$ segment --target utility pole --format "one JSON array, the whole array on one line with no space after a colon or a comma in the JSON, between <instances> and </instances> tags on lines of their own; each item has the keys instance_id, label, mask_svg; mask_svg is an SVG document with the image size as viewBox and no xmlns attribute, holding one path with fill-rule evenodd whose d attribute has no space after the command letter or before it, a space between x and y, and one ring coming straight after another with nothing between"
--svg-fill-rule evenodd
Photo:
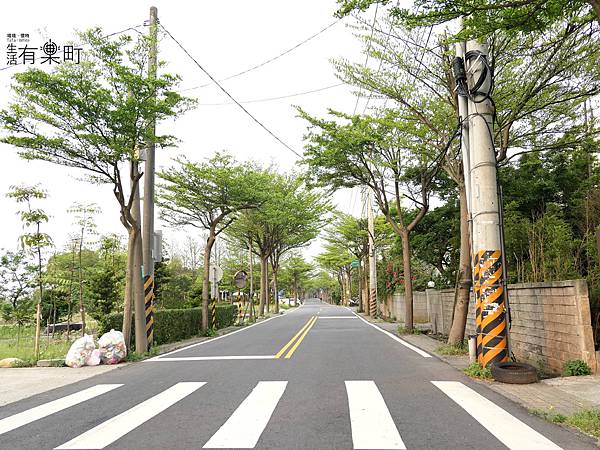
<instances>
[{"instance_id":1,"label":"utility pole","mask_svg":"<svg viewBox=\"0 0 600 450\"><path fill-rule=\"evenodd\" d=\"M147 351L148 344L146 332L145 301L144 303L142 276L142 271L143 253L142 248L143 244L140 223L141 216L140 205L140 186L139 182L135 191L133 204L131 214L138 229L136 233L137 237L134 242L134 258L132 282L132 289L135 314L135 341L137 353L143 353ZM138 161L132 161L132 169L133 179L139 175Z\"/></svg>"},{"instance_id":2,"label":"utility pole","mask_svg":"<svg viewBox=\"0 0 600 450\"><path fill-rule=\"evenodd\" d=\"M250 277L249 290L250 310L249 317L251 323L253 321L254 315L253 292L254 283L253 276L253 248L252 241L250 238L249 245L249 267Z\"/></svg>"},{"instance_id":3,"label":"utility pole","mask_svg":"<svg viewBox=\"0 0 600 450\"><path fill-rule=\"evenodd\" d=\"M468 121L468 165L465 169L465 180L468 180L468 194L472 225L473 284L476 301L477 346L480 364L485 367L493 363L507 361L509 355L508 346L507 303L504 280L501 221L499 199L497 185L497 169L493 138L493 104L489 96L492 84L491 68L487 62L488 45L468 40L464 57L467 89L462 93L467 95Z\"/></svg>"},{"instance_id":4,"label":"utility pole","mask_svg":"<svg viewBox=\"0 0 600 450\"><path fill-rule=\"evenodd\" d=\"M154 241L154 189L155 167L155 144L154 140L156 125L156 120L153 116L148 125L147 130L150 137L146 147L146 155L144 176L144 198L143 225L143 258L145 315L145 330L149 349L152 344L153 338L154 310L154 257L153 253ZM148 63L148 78L151 82L157 78L157 7L150 7L149 33L150 43ZM153 99L157 97L155 91Z\"/></svg>"},{"instance_id":5,"label":"utility pole","mask_svg":"<svg viewBox=\"0 0 600 450\"><path fill-rule=\"evenodd\" d=\"M376 262L376 254L374 242L374 238L375 230L374 225L373 202L373 191L368 187L367 211L368 219L368 226L369 258L369 307L371 317L378 317L377 306L377 285Z\"/></svg>"}]
</instances>

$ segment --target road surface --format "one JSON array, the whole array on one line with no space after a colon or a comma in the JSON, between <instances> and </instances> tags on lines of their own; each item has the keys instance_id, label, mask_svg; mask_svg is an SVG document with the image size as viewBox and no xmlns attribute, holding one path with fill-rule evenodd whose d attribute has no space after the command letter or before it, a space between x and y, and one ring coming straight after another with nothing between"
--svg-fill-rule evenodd
<instances>
[{"instance_id":1,"label":"road surface","mask_svg":"<svg viewBox=\"0 0 600 450\"><path fill-rule=\"evenodd\" d=\"M0 408L0 449L180 449L221 448L296 449L524 449L597 449L592 440L578 433L541 420L503 397L468 378L436 358L366 322L347 309L309 300L300 308L233 333L20 401Z\"/></svg>"}]
</instances>

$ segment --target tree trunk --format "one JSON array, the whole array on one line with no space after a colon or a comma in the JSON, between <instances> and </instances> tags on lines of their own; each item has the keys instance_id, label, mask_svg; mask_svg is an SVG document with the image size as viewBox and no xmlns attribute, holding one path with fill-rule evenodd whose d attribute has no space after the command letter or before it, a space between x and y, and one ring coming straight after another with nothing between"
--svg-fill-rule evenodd
<instances>
[{"instance_id":1,"label":"tree trunk","mask_svg":"<svg viewBox=\"0 0 600 450\"><path fill-rule=\"evenodd\" d=\"M358 280L359 284L358 289L358 312L362 312L364 311L363 302L363 279L362 268L360 263L360 259L359 257L358 274Z\"/></svg>"},{"instance_id":2,"label":"tree trunk","mask_svg":"<svg viewBox=\"0 0 600 450\"><path fill-rule=\"evenodd\" d=\"M86 324L85 317L85 310L83 298L83 280L82 257L82 251L84 235L84 228L82 227L80 240L79 245L79 253L78 257L79 261L79 269L78 273L79 279L79 300L80 312L82 324L82 337L85 333Z\"/></svg>"},{"instance_id":3,"label":"tree trunk","mask_svg":"<svg viewBox=\"0 0 600 450\"><path fill-rule=\"evenodd\" d=\"M267 269L268 261L268 257L261 255L260 258L260 290L259 313L260 317L265 315L265 307L268 300L268 267ZM268 311L268 305L267 307L267 313Z\"/></svg>"},{"instance_id":4,"label":"tree trunk","mask_svg":"<svg viewBox=\"0 0 600 450\"><path fill-rule=\"evenodd\" d=\"M402 242L404 275L405 297L405 326L408 331L413 330L413 301L412 280L412 276L410 256L410 244L409 240L410 232L407 230L403 230L401 236Z\"/></svg>"},{"instance_id":5,"label":"tree trunk","mask_svg":"<svg viewBox=\"0 0 600 450\"><path fill-rule=\"evenodd\" d=\"M141 229L139 219L135 228L134 226L135 234L134 259L132 284L135 316L135 334L136 352L140 354L144 353L148 351L148 344L146 330L145 297L142 276L142 271L143 253ZM139 202L137 206L139 209Z\"/></svg>"},{"instance_id":6,"label":"tree trunk","mask_svg":"<svg viewBox=\"0 0 600 450\"><path fill-rule=\"evenodd\" d=\"M132 281L134 272L135 246L136 235L134 229L130 228L128 233L127 264L125 288L125 293L123 321L122 329L127 350L129 351L130 347L131 339L132 307L133 299Z\"/></svg>"},{"instance_id":7,"label":"tree trunk","mask_svg":"<svg viewBox=\"0 0 600 450\"><path fill-rule=\"evenodd\" d=\"M470 236L466 198L466 191L464 183L459 183L460 223L460 243L459 274L458 279L457 294L452 324L448 338L448 344L453 345L459 344L464 338L470 297L471 275Z\"/></svg>"},{"instance_id":8,"label":"tree trunk","mask_svg":"<svg viewBox=\"0 0 600 450\"><path fill-rule=\"evenodd\" d=\"M364 314L369 317L370 313L370 307L369 286L369 271L367 270L368 264L368 256L363 256L363 297L363 302Z\"/></svg>"},{"instance_id":9,"label":"tree trunk","mask_svg":"<svg viewBox=\"0 0 600 450\"><path fill-rule=\"evenodd\" d=\"M600 0L588 0L589 3L592 7L597 17L597 20L600 20Z\"/></svg>"},{"instance_id":10,"label":"tree trunk","mask_svg":"<svg viewBox=\"0 0 600 450\"><path fill-rule=\"evenodd\" d=\"M279 307L278 292L277 273L277 269L273 268L272 271L273 288L274 292L273 298L274 300L274 310L275 314L279 314Z\"/></svg>"},{"instance_id":11,"label":"tree trunk","mask_svg":"<svg viewBox=\"0 0 600 450\"><path fill-rule=\"evenodd\" d=\"M209 305L210 297L209 286L210 264L211 251L216 238L214 228L210 228L204 252L203 282L202 297L202 318L201 329L204 333L208 330L209 324Z\"/></svg>"},{"instance_id":12,"label":"tree trunk","mask_svg":"<svg viewBox=\"0 0 600 450\"><path fill-rule=\"evenodd\" d=\"M294 288L294 306L297 306L298 302L298 293L297 282L297 278L298 277L294 276L294 280L293 284Z\"/></svg>"}]
</instances>

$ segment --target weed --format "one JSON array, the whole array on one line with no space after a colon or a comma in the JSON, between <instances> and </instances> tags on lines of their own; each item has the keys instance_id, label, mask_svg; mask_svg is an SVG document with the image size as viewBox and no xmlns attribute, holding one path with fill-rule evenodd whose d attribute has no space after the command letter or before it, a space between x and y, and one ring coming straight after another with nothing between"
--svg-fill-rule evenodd
<instances>
[{"instance_id":1,"label":"weed","mask_svg":"<svg viewBox=\"0 0 600 450\"><path fill-rule=\"evenodd\" d=\"M564 423L567 421L568 417L564 415L559 413L555 413L538 409L530 409L529 411L530 413L539 417L547 421L555 423Z\"/></svg>"},{"instance_id":2,"label":"weed","mask_svg":"<svg viewBox=\"0 0 600 450\"><path fill-rule=\"evenodd\" d=\"M468 355L468 349L467 345L465 341L461 341L460 343L454 345L444 344L436 348L435 352L441 355L451 356L464 355Z\"/></svg>"},{"instance_id":3,"label":"weed","mask_svg":"<svg viewBox=\"0 0 600 450\"><path fill-rule=\"evenodd\" d=\"M476 362L472 362L468 367L464 369L464 373L471 377L483 379L491 379L492 377L491 370L487 367L482 367Z\"/></svg>"},{"instance_id":4,"label":"weed","mask_svg":"<svg viewBox=\"0 0 600 450\"><path fill-rule=\"evenodd\" d=\"M591 369L584 361L580 360L568 360L563 366L563 376L574 376L591 375Z\"/></svg>"},{"instance_id":5,"label":"weed","mask_svg":"<svg viewBox=\"0 0 600 450\"><path fill-rule=\"evenodd\" d=\"M212 328L208 328L205 333L204 335L207 337L213 337L217 335L217 334L216 330Z\"/></svg>"},{"instance_id":6,"label":"weed","mask_svg":"<svg viewBox=\"0 0 600 450\"><path fill-rule=\"evenodd\" d=\"M424 333L419 329L417 328L413 328L412 330L410 330L404 326L399 325L397 331L397 332L400 335L413 334L417 335L422 334Z\"/></svg>"},{"instance_id":7,"label":"weed","mask_svg":"<svg viewBox=\"0 0 600 450\"><path fill-rule=\"evenodd\" d=\"M548 412L535 409L530 411L531 413L546 420L554 423L565 424L577 428L586 433L594 436L600 439L600 410L583 410L569 416L557 413Z\"/></svg>"},{"instance_id":8,"label":"weed","mask_svg":"<svg viewBox=\"0 0 600 450\"><path fill-rule=\"evenodd\" d=\"M584 410L576 413L566 418L566 423L596 437L600 438L600 410Z\"/></svg>"}]
</instances>

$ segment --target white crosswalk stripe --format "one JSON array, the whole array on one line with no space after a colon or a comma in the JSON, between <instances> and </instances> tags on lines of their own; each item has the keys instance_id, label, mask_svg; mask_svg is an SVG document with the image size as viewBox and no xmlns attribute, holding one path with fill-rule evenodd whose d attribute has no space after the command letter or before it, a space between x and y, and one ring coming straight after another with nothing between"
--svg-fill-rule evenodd
<instances>
[{"instance_id":1,"label":"white crosswalk stripe","mask_svg":"<svg viewBox=\"0 0 600 450\"><path fill-rule=\"evenodd\" d=\"M257 385L220 429L210 439L202 448L254 448L268 423L287 385L287 381L261 381Z\"/></svg>"},{"instance_id":2,"label":"white crosswalk stripe","mask_svg":"<svg viewBox=\"0 0 600 450\"><path fill-rule=\"evenodd\" d=\"M507 447L512 450L561 450L561 448L533 429L513 416L509 413L475 391L460 382L450 381L432 381L432 383L466 411L476 420Z\"/></svg>"},{"instance_id":3,"label":"white crosswalk stripe","mask_svg":"<svg viewBox=\"0 0 600 450\"><path fill-rule=\"evenodd\" d=\"M348 399L354 449L406 449L383 398L374 381L345 381Z\"/></svg>"},{"instance_id":4,"label":"white crosswalk stripe","mask_svg":"<svg viewBox=\"0 0 600 450\"><path fill-rule=\"evenodd\" d=\"M353 449L407 449L399 431L409 432L402 423L396 423L376 383L372 380L345 380L350 427L347 431L351 436ZM431 381L433 385L470 415L493 436L511 450L562 450L559 446L494 403L462 383L455 381ZM242 401L235 410L205 444L202 448L254 448L267 428L287 388L288 381L260 381ZM204 386L206 382L180 382L115 416L86 431L55 449L101 449L112 444ZM0 420L0 435L22 427L123 386L122 384L100 384ZM198 448L211 434L194 436ZM323 446L328 447L328 443L324 441ZM203 421L203 417L196 418Z\"/></svg>"},{"instance_id":5,"label":"white crosswalk stripe","mask_svg":"<svg viewBox=\"0 0 600 450\"><path fill-rule=\"evenodd\" d=\"M41 419L88 400L122 386L122 384L100 384L50 402L41 405L27 410L0 420L0 435L20 427Z\"/></svg>"},{"instance_id":6,"label":"white crosswalk stripe","mask_svg":"<svg viewBox=\"0 0 600 450\"><path fill-rule=\"evenodd\" d=\"M205 382L180 382L157 395L110 419L64 444L56 448L56 450L69 449L101 449L109 445L160 413L206 384Z\"/></svg>"}]
</instances>

